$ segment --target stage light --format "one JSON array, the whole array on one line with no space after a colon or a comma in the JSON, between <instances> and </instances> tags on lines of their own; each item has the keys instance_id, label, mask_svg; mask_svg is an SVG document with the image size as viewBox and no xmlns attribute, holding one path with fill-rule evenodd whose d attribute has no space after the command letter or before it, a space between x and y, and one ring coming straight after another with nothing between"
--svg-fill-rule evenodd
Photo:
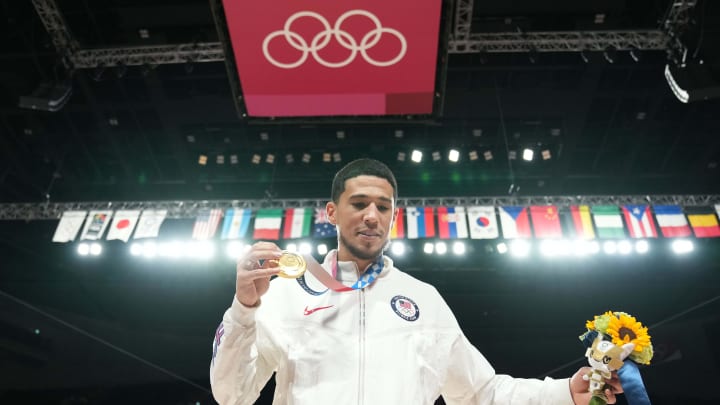
<instances>
[{"instance_id":1,"label":"stage light","mask_svg":"<svg viewBox=\"0 0 720 405\"><path fill-rule=\"evenodd\" d=\"M436 151L432 152L432 157L433 161L439 161L441 159L441 155L439 151Z\"/></svg>"},{"instance_id":2,"label":"stage light","mask_svg":"<svg viewBox=\"0 0 720 405\"><path fill-rule=\"evenodd\" d=\"M529 255L530 249L530 245L527 241L520 239L514 239L510 244L510 251L513 256L518 257L525 257Z\"/></svg>"},{"instance_id":3,"label":"stage light","mask_svg":"<svg viewBox=\"0 0 720 405\"><path fill-rule=\"evenodd\" d=\"M251 162L256 165L260 163L262 158L259 154L253 154L252 159L251 157Z\"/></svg>"},{"instance_id":4,"label":"stage light","mask_svg":"<svg viewBox=\"0 0 720 405\"><path fill-rule=\"evenodd\" d=\"M202 154L198 156L198 164L202 166L205 166L207 163L208 158L206 155Z\"/></svg>"},{"instance_id":5,"label":"stage light","mask_svg":"<svg viewBox=\"0 0 720 405\"><path fill-rule=\"evenodd\" d=\"M448 160L451 162L458 162L460 153L459 152L459 151L455 149L451 149L448 154Z\"/></svg>"},{"instance_id":6,"label":"stage light","mask_svg":"<svg viewBox=\"0 0 720 405\"><path fill-rule=\"evenodd\" d=\"M619 241L617 246L618 248L618 252L623 255L626 255L632 252L632 244L627 240L623 240Z\"/></svg>"},{"instance_id":7,"label":"stage light","mask_svg":"<svg viewBox=\"0 0 720 405\"><path fill-rule=\"evenodd\" d=\"M649 243L645 240L640 240L635 243L635 251L640 254L644 254L648 252L649 250Z\"/></svg>"},{"instance_id":8,"label":"stage light","mask_svg":"<svg viewBox=\"0 0 720 405\"><path fill-rule=\"evenodd\" d=\"M285 250L286 250L290 252L297 252L298 250L297 244L295 243L288 243L286 246Z\"/></svg>"},{"instance_id":9,"label":"stage light","mask_svg":"<svg viewBox=\"0 0 720 405\"><path fill-rule=\"evenodd\" d=\"M517 158L517 152L514 150L510 150L508 153L508 159L511 160L516 160Z\"/></svg>"},{"instance_id":10,"label":"stage light","mask_svg":"<svg viewBox=\"0 0 720 405\"><path fill-rule=\"evenodd\" d=\"M612 47L613 46L609 46L603 51L603 55L606 61L611 64L615 63L617 51L616 48Z\"/></svg>"},{"instance_id":11,"label":"stage light","mask_svg":"<svg viewBox=\"0 0 720 405\"><path fill-rule=\"evenodd\" d=\"M472 135L475 137L481 137L483 132L482 129L473 129L472 131Z\"/></svg>"},{"instance_id":12,"label":"stage light","mask_svg":"<svg viewBox=\"0 0 720 405\"><path fill-rule=\"evenodd\" d=\"M612 255L617 253L618 249L617 243L614 241L607 241L603 243L603 251L607 254Z\"/></svg>"},{"instance_id":13,"label":"stage light","mask_svg":"<svg viewBox=\"0 0 720 405\"><path fill-rule=\"evenodd\" d=\"M541 155L543 160L547 160L551 159L551 152L549 149L545 149L541 151Z\"/></svg>"},{"instance_id":14,"label":"stage light","mask_svg":"<svg viewBox=\"0 0 720 405\"><path fill-rule=\"evenodd\" d=\"M317 251L319 255L323 255L327 254L328 250L328 246L326 244L322 243L317 246Z\"/></svg>"},{"instance_id":15,"label":"stage light","mask_svg":"<svg viewBox=\"0 0 720 405\"><path fill-rule=\"evenodd\" d=\"M540 253L545 256L551 257L563 255L567 252L564 246L559 241L553 240L543 240L540 245Z\"/></svg>"},{"instance_id":16,"label":"stage light","mask_svg":"<svg viewBox=\"0 0 720 405\"><path fill-rule=\"evenodd\" d=\"M395 130L394 134L396 138L400 139L403 138L404 134L403 130Z\"/></svg>"},{"instance_id":17,"label":"stage light","mask_svg":"<svg viewBox=\"0 0 720 405\"><path fill-rule=\"evenodd\" d=\"M310 254L312 251L312 246L310 243L306 242L301 242L298 247L298 252L302 254Z\"/></svg>"},{"instance_id":18,"label":"stage light","mask_svg":"<svg viewBox=\"0 0 720 405\"><path fill-rule=\"evenodd\" d=\"M268 141L269 139L269 134L266 132L261 132L259 135L261 140L264 141Z\"/></svg>"},{"instance_id":19,"label":"stage light","mask_svg":"<svg viewBox=\"0 0 720 405\"><path fill-rule=\"evenodd\" d=\"M308 164L306 163L310 163L311 159L311 155L307 153L304 153L302 157L302 162Z\"/></svg>"},{"instance_id":20,"label":"stage light","mask_svg":"<svg viewBox=\"0 0 720 405\"><path fill-rule=\"evenodd\" d=\"M672 242L672 249L674 253L679 254L686 254L692 252L694 249L694 244L689 240L681 239L677 239Z\"/></svg>"},{"instance_id":21,"label":"stage light","mask_svg":"<svg viewBox=\"0 0 720 405\"><path fill-rule=\"evenodd\" d=\"M422 160L423 153L421 151L417 150L413 150L412 154L411 155L411 160L416 163L420 163Z\"/></svg>"},{"instance_id":22,"label":"stage light","mask_svg":"<svg viewBox=\"0 0 720 405\"><path fill-rule=\"evenodd\" d=\"M236 154L232 154L231 156L230 154L230 163L233 165L237 165L239 161L238 156Z\"/></svg>"},{"instance_id":23,"label":"stage light","mask_svg":"<svg viewBox=\"0 0 720 405\"><path fill-rule=\"evenodd\" d=\"M405 245L402 241L396 240L395 240L391 242L390 248L393 255L398 256L402 256L405 252Z\"/></svg>"},{"instance_id":24,"label":"stage light","mask_svg":"<svg viewBox=\"0 0 720 405\"><path fill-rule=\"evenodd\" d=\"M290 153L289 153L285 155L285 159L287 164L291 164L294 163L294 158L292 154Z\"/></svg>"},{"instance_id":25,"label":"stage light","mask_svg":"<svg viewBox=\"0 0 720 405\"><path fill-rule=\"evenodd\" d=\"M332 156L331 158L331 154L326 152L322 154L322 158L323 162L327 163L331 162Z\"/></svg>"},{"instance_id":26,"label":"stage light","mask_svg":"<svg viewBox=\"0 0 720 405\"><path fill-rule=\"evenodd\" d=\"M435 247L435 252L440 255L443 255L447 253L447 244L444 242L436 242Z\"/></svg>"},{"instance_id":27,"label":"stage light","mask_svg":"<svg viewBox=\"0 0 720 405\"><path fill-rule=\"evenodd\" d=\"M340 130L338 131L336 131L336 135L337 139L345 139L345 132Z\"/></svg>"},{"instance_id":28,"label":"stage light","mask_svg":"<svg viewBox=\"0 0 720 405\"><path fill-rule=\"evenodd\" d=\"M341 154L338 152L334 153L333 154L333 162L338 163L342 161Z\"/></svg>"},{"instance_id":29,"label":"stage light","mask_svg":"<svg viewBox=\"0 0 720 405\"><path fill-rule=\"evenodd\" d=\"M473 150L468 153L468 156L471 161L475 161L479 159L478 152L475 150Z\"/></svg>"},{"instance_id":30,"label":"stage light","mask_svg":"<svg viewBox=\"0 0 720 405\"><path fill-rule=\"evenodd\" d=\"M483 154L485 160L488 161L492 160L493 159L493 155L491 151L490 150L486 150Z\"/></svg>"},{"instance_id":31,"label":"stage light","mask_svg":"<svg viewBox=\"0 0 720 405\"><path fill-rule=\"evenodd\" d=\"M430 242L426 242L423 249L424 253L428 254L432 254L434 251L434 244Z\"/></svg>"},{"instance_id":32,"label":"stage light","mask_svg":"<svg viewBox=\"0 0 720 405\"><path fill-rule=\"evenodd\" d=\"M152 241L147 241L149 242L144 242L142 248L142 256L149 259L154 258L157 254L157 249L158 251L157 245L156 243Z\"/></svg>"},{"instance_id":33,"label":"stage light","mask_svg":"<svg viewBox=\"0 0 720 405\"><path fill-rule=\"evenodd\" d=\"M90 245L87 243L83 243L85 242L78 244L77 249L77 253L81 256L86 256L89 254L90 250Z\"/></svg>"},{"instance_id":34,"label":"stage light","mask_svg":"<svg viewBox=\"0 0 720 405\"><path fill-rule=\"evenodd\" d=\"M464 255L466 252L466 246L464 243L459 241L455 241L452 246L452 248L453 254L458 255Z\"/></svg>"},{"instance_id":35,"label":"stage light","mask_svg":"<svg viewBox=\"0 0 720 405\"><path fill-rule=\"evenodd\" d=\"M523 151L523 160L528 161L532 161L534 156L534 152L533 150L529 148L525 148Z\"/></svg>"},{"instance_id":36,"label":"stage light","mask_svg":"<svg viewBox=\"0 0 720 405\"><path fill-rule=\"evenodd\" d=\"M141 244L139 243L132 243L130 247L130 254L133 256L140 256L142 253L143 249Z\"/></svg>"},{"instance_id":37,"label":"stage light","mask_svg":"<svg viewBox=\"0 0 720 405\"><path fill-rule=\"evenodd\" d=\"M266 163L271 164L273 164L275 159L275 155L273 154L267 154L266 157Z\"/></svg>"},{"instance_id":38,"label":"stage light","mask_svg":"<svg viewBox=\"0 0 720 405\"><path fill-rule=\"evenodd\" d=\"M508 251L508 247L506 243L502 242L496 245L496 249L498 253L503 254L507 253Z\"/></svg>"},{"instance_id":39,"label":"stage light","mask_svg":"<svg viewBox=\"0 0 720 405\"><path fill-rule=\"evenodd\" d=\"M225 159L224 155L217 155L216 158L216 163L219 165L223 165L225 163Z\"/></svg>"},{"instance_id":40,"label":"stage light","mask_svg":"<svg viewBox=\"0 0 720 405\"><path fill-rule=\"evenodd\" d=\"M228 257L233 259L237 259L243 254L244 244L242 241L234 240L227 243L226 248L226 253Z\"/></svg>"},{"instance_id":41,"label":"stage light","mask_svg":"<svg viewBox=\"0 0 720 405\"><path fill-rule=\"evenodd\" d=\"M89 247L89 251L90 255L95 256L99 256L102 252L102 246L100 243L94 242L95 243L91 243Z\"/></svg>"},{"instance_id":42,"label":"stage light","mask_svg":"<svg viewBox=\"0 0 720 405\"><path fill-rule=\"evenodd\" d=\"M404 152L398 152L397 156L397 160L400 162L404 162L406 159L406 153Z\"/></svg>"}]
</instances>

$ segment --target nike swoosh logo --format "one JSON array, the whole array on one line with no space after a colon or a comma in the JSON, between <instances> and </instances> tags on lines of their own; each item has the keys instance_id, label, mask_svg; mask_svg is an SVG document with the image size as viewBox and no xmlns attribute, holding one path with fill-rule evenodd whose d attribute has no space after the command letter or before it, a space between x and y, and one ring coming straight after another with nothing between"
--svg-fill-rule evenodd
<instances>
[{"instance_id":1,"label":"nike swoosh logo","mask_svg":"<svg viewBox=\"0 0 720 405\"><path fill-rule=\"evenodd\" d=\"M330 308L334 306L335 305L328 305L330 306L325 306L317 307L312 309L308 309L307 305L304 310L304 315L309 315L317 311Z\"/></svg>"}]
</instances>

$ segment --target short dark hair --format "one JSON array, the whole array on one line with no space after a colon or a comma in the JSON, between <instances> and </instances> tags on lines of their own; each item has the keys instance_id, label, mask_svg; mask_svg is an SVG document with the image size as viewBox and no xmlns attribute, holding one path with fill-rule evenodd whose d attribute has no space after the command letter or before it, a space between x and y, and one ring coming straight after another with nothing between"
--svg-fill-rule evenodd
<instances>
[{"instance_id":1,"label":"short dark hair","mask_svg":"<svg viewBox=\"0 0 720 405\"><path fill-rule=\"evenodd\" d=\"M396 202L398 197L397 183L394 175L387 165L375 159L362 158L350 162L337 172L333 180L331 192L332 201L336 203L339 202L340 195L345 191L345 182L349 179L364 175L373 176L385 179L390 183L393 189L393 198Z\"/></svg>"}]
</instances>

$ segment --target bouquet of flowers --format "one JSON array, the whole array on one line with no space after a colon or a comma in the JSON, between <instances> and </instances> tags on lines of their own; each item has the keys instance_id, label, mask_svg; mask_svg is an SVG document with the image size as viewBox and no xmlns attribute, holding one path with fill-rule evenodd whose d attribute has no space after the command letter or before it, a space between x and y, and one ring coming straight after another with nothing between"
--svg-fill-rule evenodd
<instances>
[{"instance_id":1,"label":"bouquet of flowers","mask_svg":"<svg viewBox=\"0 0 720 405\"><path fill-rule=\"evenodd\" d=\"M593 395L590 405L606 405L607 399L604 394L605 388L605 379L611 378L612 372L617 372L627 400L630 405L651 405L639 372L638 364L649 365L653 355L653 349L647 329L629 313L608 311L601 315L595 316L593 320L586 322L587 331L579 337L587 349L586 356L592 369L584 378L590 382L589 390Z\"/></svg>"}]
</instances>

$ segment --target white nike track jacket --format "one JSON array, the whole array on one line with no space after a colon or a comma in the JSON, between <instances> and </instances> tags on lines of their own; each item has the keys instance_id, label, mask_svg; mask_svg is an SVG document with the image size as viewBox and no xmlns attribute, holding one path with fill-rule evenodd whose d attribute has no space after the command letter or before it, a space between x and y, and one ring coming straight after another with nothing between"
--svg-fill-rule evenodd
<instances>
[{"instance_id":1,"label":"white nike track jacket","mask_svg":"<svg viewBox=\"0 0 720 405\"><path fill-rule=\"evenodd\" d=\"M472 404L573 405L567 379L519 379L497 374L485 358L464 336L452 312L435 288L395 268L391 259L384 256L385 267L376 281L365 289L346 292L329 291L319 295L311 295L294 279L275 278L257 308L248 308L234 299L216 333L210 370L213 396L222 405L253 404L274 372L276 383L273 405L432 405L441 394L447 404ZM337 279L350 286L358 277L354 263L340 262ZM318 292L326 289L306 272L307 287ZM336 256L328 253L323 267L330 272L328 258Z\"/></svg>"}]
</instances>

